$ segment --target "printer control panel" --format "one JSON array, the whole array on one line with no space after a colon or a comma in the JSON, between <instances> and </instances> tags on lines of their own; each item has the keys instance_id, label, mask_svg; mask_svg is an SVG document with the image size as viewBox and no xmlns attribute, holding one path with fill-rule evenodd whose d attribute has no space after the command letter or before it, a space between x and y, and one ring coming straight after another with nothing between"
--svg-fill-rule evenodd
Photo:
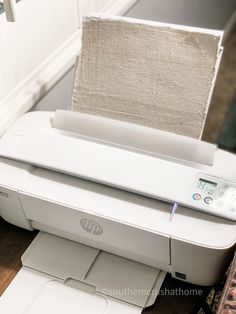
<instances>
[{"instance_id":1,"label":"printer control panel","mask_svg":"<svg viewBox=\"0 0 236 314\"><path fill-rule=\"evenodd\" d=\"M191 206L202 211L218 216L228 219L236 221L236 185L232 182L223 179L208 175L204 174L199 174L194 182L194 186L192 187L191 192L189 196L189 201L191 202Z\"/></svg>"}]
</instances>

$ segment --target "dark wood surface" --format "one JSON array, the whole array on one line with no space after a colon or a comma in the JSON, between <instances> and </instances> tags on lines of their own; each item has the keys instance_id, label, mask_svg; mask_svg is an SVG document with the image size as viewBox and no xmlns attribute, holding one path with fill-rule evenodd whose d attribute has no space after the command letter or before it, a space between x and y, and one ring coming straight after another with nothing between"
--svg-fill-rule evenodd
<instances>
[{"instance_id":1,"label":"dark wood surface","mask_svg":"<svg viewBox=\"0 0 236 314\"><path fill-rule=\"evenodd\" d=\"M7 287L15 276L21 267L21 257L24 252L37 234L37 232L30 232L12 225L6 222L0 217L0 296L4 292Z\"/></svg>"},{"instance_id":2,"label":"dark wood surface","mask_svg":"<svg viewBox=\"0 0 236 314\"><path fill-rule=\"evenodd\" d=\"M178 280L173 279L168 274L161 288L161 295L157 297L155 305L145 310L143 313L148 314L180 314L197 313L197 307L206 296L210 288L205 288L182 282ZM33 232L22 229L6 222L0 217L0 295L2 294L20 269L22 265L21 262L21 256L38 233L35 231ZM194 296L184 295L183 294L194 290Z\"/></svg>"}]
</instances>

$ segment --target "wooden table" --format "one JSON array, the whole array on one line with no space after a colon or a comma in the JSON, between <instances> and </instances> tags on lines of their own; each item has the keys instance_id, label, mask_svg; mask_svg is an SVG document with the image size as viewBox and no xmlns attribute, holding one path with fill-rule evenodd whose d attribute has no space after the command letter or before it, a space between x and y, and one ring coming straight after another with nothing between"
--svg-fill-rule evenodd
<instances>
[{"instance_id":1,"label":"wooden table","mask_svg":"<svg viewBox=\"0 0 236 314\"><path fill-rule=\"evenodd\" d=\"M0 296L10 283L20 269L22 265L21 264L21 257L24 252L37 234L37 232L31 232L12 225L6 222L0 217Z\"/></svg>"},{"instance_id":2,"label":"wooden table","mask_svg":"<svg viewBox=\"0 0 236 314\"><path fill-rule=\"evenodd\" d=\"M204 300L209 291L209 288L205 288L182 282L178 280L172 279L170 275L167 275L161 289L161 293L166 294L158 296L155 305L145 310L143 313L150 314L180 314L197 313L200 303ZM12 225L0 218L0 295L2 294L15 276L21 267L21 257L24 252L37 234L37 231L31 232ZM184 293L188 294L188 291L196 291L196 295L188 296L190 295L183 295ZM183 294L181 295L175 295L177 294Z\"/></svg>"}]
</instances>

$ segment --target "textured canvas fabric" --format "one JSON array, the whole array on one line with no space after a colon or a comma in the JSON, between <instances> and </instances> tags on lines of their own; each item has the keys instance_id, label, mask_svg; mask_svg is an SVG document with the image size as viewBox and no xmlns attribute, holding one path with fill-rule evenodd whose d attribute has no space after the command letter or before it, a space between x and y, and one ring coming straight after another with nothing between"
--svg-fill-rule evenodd
<instances>
[{"instance_id":1,"label":"textured canvas fabric","mask_svg":"<svg viewBox=\"0 0 236 314\"><path fill-rule=\"evenodd\" d=\"M188 28L163 25L158 23L124 18L98 17L86 17L83 21L82 48L76 73L73 95L73 110L139 124L196 138L201 136L210 98L210 94L215 77L215 71L221 40L221 32L200 31Z\"/></svg>"}]
</instances>

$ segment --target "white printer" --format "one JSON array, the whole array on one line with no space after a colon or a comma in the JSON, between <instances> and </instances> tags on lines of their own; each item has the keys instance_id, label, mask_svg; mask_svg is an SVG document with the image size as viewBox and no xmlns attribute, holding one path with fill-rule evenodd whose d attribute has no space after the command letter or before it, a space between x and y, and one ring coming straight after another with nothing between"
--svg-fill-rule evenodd
<instances>
[{"instance_id":1,"label":"white printer","mask_svg":"<svg viewBox=\"0 0 236 314\"><path fill-rule=\"evenodd\" d=\"M78 313L78 307L83 313L139 313L154 302L167 271L174 277L194 284L207 285L214 284L222 274L235 247L236 233L236 156L201 141L129 123L67 111L27 113L20 118L0 140L0 215L8 222L29 230L37 229L42 231L33 242L22 258L23 268L0 299L0 312L16 313L41 313L47 310L51 313ZM15 302L10 302L16 295Z\"/></svg>"}]
</instances>

